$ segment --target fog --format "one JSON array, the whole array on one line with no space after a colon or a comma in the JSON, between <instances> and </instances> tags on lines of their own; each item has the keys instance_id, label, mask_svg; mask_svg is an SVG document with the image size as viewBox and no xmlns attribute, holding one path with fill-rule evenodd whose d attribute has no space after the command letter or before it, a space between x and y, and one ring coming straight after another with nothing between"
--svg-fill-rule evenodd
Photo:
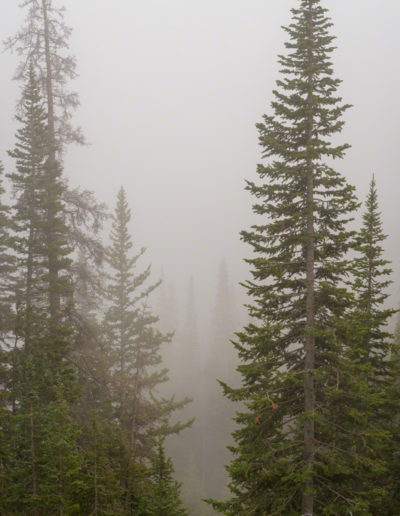
<instances>
[{"instance_id":1,"label":"fog","mask_svg":"<svg viewBox=\"0 0 400 516\"><path fill-rule=\"evenodd\" d=\"M247 268L243 261L249 252L239 241L239 232L249 226L252 220L250 196L244 191L244 180L255 177L255 168L260 159L255 124L268 109L272 90L278 75L277 55L284 50L285 33L279 28L288 22L294 1L231 0L171 1L69 0L66 4L68 24L72 27L71 50L77 57L79 77L73 86L80 96L81 104L75 118L91 144L84 148L72 146L68 149L65 168L71 183L94 190L99 198L112 207L119 187L124 184L133 210L133 230L137 244L146 246L155 275L164 275L181 294L193 274L203 317L208 318L218 262L225 256L231 275L239 281L247 277ZM335 57L335 74L343 80L342 93L345 101L355 106L347 112L344 137L353 147L338 167L356 187L360 198L364 197L372 173L376 174L385 230L388 234L387 255L394 263L396 281L393 290L397 295L399 274L396 265L400 242L397 205L400 188L398 141L400 98L398 94L400 35L393 21L399 18L400 6L395 0L386 0L384 10L379 0L329 1L338 48ZM13 143L13 106L18 94L11 80L18 57L3 54L0 61L2 106L1 128L2 156ZM16 31L22 20L16 0L1 0L0 11L2 40Z\"/></svg>"},{"instance_id":2,"label":"fog","mask_svg":"<svg viewBox=\"0 0 400 516\"><path fill-rule=\"evenodd\" d=\"M254 179L260 153L255 125L268 110L279 69L277 55L284 52L285 33L280 27L290 22L290 9L298 3L292 0L136 0L64 0L67 22L73 29L70 46L77 59L79 76L72 87L79 93L81 103L73 120L82 127L89 144L84 146L69 145L65 159L65 173L72 185L90 189L112 210L119 187L124 185L133 214L131 229L136 246L148 248L144 261L152 264L154 280L163 276L166 284L174 286L183 324L189 279L194 279L199 333L204 342L208 337L216 295L218 266L226 259L230 281L236 285L236 296L243 302L244 295L238 283L248 278L248 267L244 261L251 251L241 243L239 233L253 223L250 196L244 189L246 179ZM343 80L341 91L344 101L354 105L347 113L343 139L352 145L345 159L335 165L356 187L360 200L364 200L372 174L376 177L384 229L387 235L386 257L393 261L392 307L398 305L400 272L398 257L400 251L399 212L400 178L399 128L400 118L400 61L399 0L331 0L323 2L330 10L338 47L334 57L335 74ZM7 167L12 164L5 152L14 145L14 106L20 92L12 78L19 57L4 52L0 57L2 113L0 120L1 157ZM0 0L0 40L15 33L23 20L17 0Z\"/></svg>"}]
</instances>

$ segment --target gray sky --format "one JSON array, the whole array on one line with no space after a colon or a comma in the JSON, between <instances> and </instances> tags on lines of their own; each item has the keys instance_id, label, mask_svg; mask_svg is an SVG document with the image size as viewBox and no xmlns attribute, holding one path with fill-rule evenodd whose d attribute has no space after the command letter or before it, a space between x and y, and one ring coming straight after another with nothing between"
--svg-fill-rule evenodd
<instances>
[{"instance_id":1,"label":"gray sky","mask_svg":"<svg viewBox=\"0 0 400 516\"><path fill-rule=\"evenodd\" d=\"M225 255L232 273L237 279L247 277L247 267L241 259L250 253L240 242L238 232L251 224L251 198L243 189L245 178L253 178L260 155L255 124L268 109L274 82L278 77L277 54L282 52L285 35L279 26L290 22L289 9L298 2L291 0L60 0L67 8L67 22L74 30L71 40L71 51L76 54L80 76L73 86L79 92L82 104L75 117L92 145L86 148L70 147L66 161L66 173L73 184L92 189L111 207L120 184L126 187L134 217L132 228L138 246L148 246L147 260L151 260L156 276L161 271L182 290L190 275L194 275L203 304L210 298L219 261ZM343 138L353 145L346 159L337 165L364 198L372 172L376 174L385 229L390 236L387 243L388 255L394 262L394 303L399 299L400 203L400 156L399 149L400 97L399 93L400 3L395 0L326 0L323 4L331 9L338 49L335 55L335 72L343 81L342 93L345 101L355 105L347 114ZM17 57L0 54L2 110L0 120L0 156L7 165L6 150L12 147L14 134L13 109L18 90L11 80ZM17 0L0 0L0 40L15 32L22 21Z\"/></svg>"}]
</instances>

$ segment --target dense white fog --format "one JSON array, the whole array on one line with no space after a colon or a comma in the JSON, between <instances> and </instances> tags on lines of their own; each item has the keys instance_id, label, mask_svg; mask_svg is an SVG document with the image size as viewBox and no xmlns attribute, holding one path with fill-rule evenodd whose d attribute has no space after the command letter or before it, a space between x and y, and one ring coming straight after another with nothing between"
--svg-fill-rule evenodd
<instances>
[{"instance_id":1,"label":"dense white fog","mask_svg":"<svg viewBox=\"0 0 400 516\"><path fill-rule=\"evenodd\" d=\"M90 188L112 208L119 185L125 185L133 211L132 231L139 246L145 245L156 276L162 275L174 283L181 299L192 275L196 284L200 310L204 321L209 320L218 264L224 256L235 282L247 278L247 267L241 259L250 253L239 241L239 232L252 224L251 198L244 190L245 179L253 179L260 156L255 125L268 110L275 81L278 77L277 55L284 51L285 34L280 28L289 22L294 1L235 0L173 1L153 0L144 1L70 0L65 2L67 21L72 28L71 49L77 58L79 76L72 87L80 94L81 105L74 118L84 131L91 146L84 148L72 146L67 151L65 170L72 184ZM399 273L396 263L400 245L397 208L400 177L399 173L398 132L400 101L398 94L400 35L394 22L400 14L399 2L387 0L384 10L378 0L335 1L329 2L338 48L335 55L335 74L343 80L342 91L344 101L355 105L347 114L343 139L353 146L338 167L357 188L360 199L365 196L372 172L376 175L385 230L388 234L387 254L395 264L394 303L397 303ZM11 81L17 58L3 53L0 61L3 106L0 129L3 157L13 141L13 105L18 93ZM15 0L1 0L0 11L2 41L16 31L22 19Z\"/></svg>"},{"instance_id":2,"label":"dense white fog","mask_svg":"<svg viewBox=\"0 0 400 516\"><path fill-rule=\"evenodd\" d=\"M153 281L163 278L162 286L149 303L162 319L156 324L164 332L175 332L170 349L162 352L165 365L170 368L170 382L156 389L195 399L174 420L196 417L192 428L166 442L179 480L184 482L182 494L190 516L217 514L198 501L204 496L226 496L224 465L231 459L225 448L231 440L233 408L222 395L216 377L238 385L237 358L229 339L250 320L243 305L248 301L241 283L249 279L250 248L242 243L239 233L255 223L250 194L245 191L246 180L257 180L256 169L262 158L255 125L268 113L279 74L278 56L285 53L286 32L281 28L291 22L290 10L300 2L291 0L54 0L55 5L65 5L66 24L73 29L69 44L71 53L76 56L78 74L70 88L79 93L80 104L73 116L73 123L81 126L89 144L66 146L64 158L64 175L72 186L91 190L112 211L122 185L133 213L130 228L135 249L148 248L138 267L142 270L151 263ZM322 3L329 8L337 49L334 54L334 75L343 81L339 91L344 103L353 104L345 114L345 128L334 142L351 144L345 158L332 165L356 188L359 201L364 202L373 173L376 180L384 233L388 235L384 256L393 262L393 275L386 307L396 308L400 300L400 230L400 155L399 151L400 97L398 93L400 78L400 3L396 0L326 0ZM1 95L0 138L0 158L8 173L16 165L7 153L15 145L15 108L21 85L12 79L20 57L5 51L0 56ZM18 0L0 0L0 42L17 32L25 17ZM360 226L361 210L356 216L354 227ZM274 411L280 406L268 398ZM110 228L108 221L104 235L105 242ZM253 424L260 423L257 413ZM8 197L10 180L6 179Z\"/></svg>"}]
</instances>

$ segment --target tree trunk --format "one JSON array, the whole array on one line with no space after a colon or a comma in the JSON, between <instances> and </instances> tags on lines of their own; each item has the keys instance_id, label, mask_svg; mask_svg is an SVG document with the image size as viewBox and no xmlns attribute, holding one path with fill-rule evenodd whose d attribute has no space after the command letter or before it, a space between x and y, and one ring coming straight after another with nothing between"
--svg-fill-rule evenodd
<instances>
[{"instance_id":1,"label":"tree trunk","mask_svg":"<svg viewBox=\"0 0 400 516\"><path fill-rule=\"evenodd\" d=\"M53 323L59 319L60 307L60 296L58 292L58 274L57 253L55 249L54 219L55 214L54 197L53 189L56 176L57 161L56 156L56 141L55 126L54 103L52 72L52 65L51 60L47 0L42 0L42 5L44 25L44 34L46 65L46 85L48 116L49 154L47 175L48 201L47 213L48 221L47 233L48 255L49 281L49 298L50 312Z\"/></svg>"},{"instance_id":2,"label":"tree trunk","mask_svg":"<svg viewBox=\"0 0 400 516\"><path fill-rule=\"evenodd\" d=\"M27 270L26 289L26 297L25 320L24 336L25 338L25 349L30 350L31 331L32 313L32 300L33 278L33 249L34 231L32 222L31 220L30 225L28 244ZM31 200L32 202L32 195Z\"/></svg>"},{"instance_id":3,"label":"tree trunk","mask_svg":"<svg viewBox=\"0 0 400 516\"><path fill-rule=\"evenodd\" d=\"M37 484L36 461L36 456L34 436L34 420L32 404L30 406L30 433L31 455L31 466L32 488L32 494L36 497L38 493ZM33 516L39 516L39 509L34 507Z\"/></svg>"},{"instance_id":4,"label":"tree trunk","mask_svg":"<svg viewBox=\"0 0 400 516\"><path fill-rule=\"evenodd\" d=\"M314 419L315 403L315 387L314 380L315 358L315 337L314 333L315 317L315 248L314 225L314 178L313 161L310 155L310 146L312 141L313 123L312 103L313 87L313 78L310 74L309 81L308 106L308 123L306 139L306 149L309 154L307 158L307 227L306 231L307 237L306 260L306 325L305 358L304 392L305 400L305 412L306 418L304 426L304 457L306 464L306 473L307 477L302 495L302 515L313 516L314 512L313 474L315 457L315 423ZM308 32L310 43L313 37L312 16L312 0L309 0L309 21ZM309 51L310 66L312 64L313 56L312 47Z\"/></svg>"}]
</instances>

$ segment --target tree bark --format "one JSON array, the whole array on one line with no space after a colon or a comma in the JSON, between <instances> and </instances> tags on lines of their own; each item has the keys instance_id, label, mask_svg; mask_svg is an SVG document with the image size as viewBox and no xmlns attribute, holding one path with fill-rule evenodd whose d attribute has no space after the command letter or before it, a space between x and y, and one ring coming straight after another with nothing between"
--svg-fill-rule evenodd
<instances>
[{"instance_id":1,"label":"tree bark","mask_svg":"<svg viewBox=\"0 0 400 516\"><path fill-rule=\"evenodd\" d=\"M48 210L47 214L48 220L47 234L48 254L49 282L49 298L50 312L53 322L57 322L59 318L60 308L60 296L58 292L58 272L57 253L55 249L56 238L54 232L54 217L55 213L53 188L56 177L57 162L56 155L56 141L55 126L54 103L53 84L51 54L50 49L50 39L47 0L42 0L42 4L44 27L45 57L46 63L46 85L47 101L48 119L49 153L47 176L48 182Z\"/></svg>"},{"instance_id":2,"label":"tree bark","mask_svg":"<svg viewBox=\"0 0 400 516\"><path fill-rule=\"evenodd\" d=\"M306 196L307 212L307 226L306 231L307 237L306 260L306 327L304 392L306 420L304 426L304 457L306 465L306 479L302 496L302 514L309 516L314 516L314 484L313 477L315 457L315 422L314 418L315 404L315 387L314 380L315 358L315 337L314 333L315 319L315 247L314 224L314 178L313 161L310 152L310 146L312 142L313 122L312 102L313 90L313 77L311 73L309 77L308 108L308 119L306 139L307 161L307 192ZM313 36L312 1L309 0L309 17L308 32L310 43ZM311 46L309 52L309 64L312 65L313 55Z\"/></svg>"},{"instance_id":3,"label":"tree bark","mask_svg":"<svg viewBox=\"0 0 400 516\"><path fill-rule=\"evenodd\" d=\"M34 420L32 404L30 406L30 427L31 461L31 466L32 488L32 494L36 497L38 493L37 486L36 460L36 456L34 436ZM39 516L39 509L34 507L33 514L35 516Z\"/></svg>"}]
</instances>

